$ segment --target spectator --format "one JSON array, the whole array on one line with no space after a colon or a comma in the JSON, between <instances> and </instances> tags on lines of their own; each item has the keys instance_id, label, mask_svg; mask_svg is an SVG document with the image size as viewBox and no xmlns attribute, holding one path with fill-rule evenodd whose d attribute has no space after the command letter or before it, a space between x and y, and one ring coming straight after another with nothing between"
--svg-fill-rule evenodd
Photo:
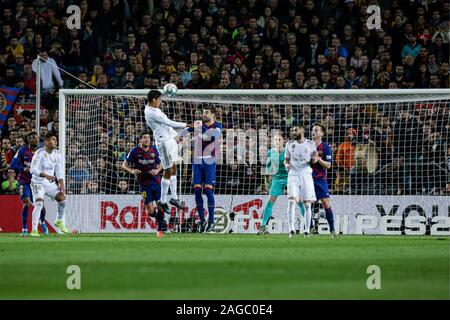
<instances>
[{"instance_id":1,"label":"spectator","mask_svg":"<svg viewBox=\"0 0 450 320\"><path fill-rule=\"evenodd\" d=\"M83 156L78 156L73 167L69 169L68 174L69 178L68 178L71 190L76 193L80 193L86 186L87 182L91 179L90 169L92 167L87 157Z\"/></svg>"},{"instance_id":2,"label":"spectator","mask_svg":"<svg viewBox=\"0 0 450 320\"><path fill-rule=\"evenodd\" d=\"M53 77L55 77L58 83L59 87L62 88L64 83L61 77L61 74L56 63L53 59L48 56L47 50L43 49L39 52L41 63L41 71L42 87L43 93L49 92L54 89L54 84ZM35 59L32 64L33 72L37 72L38 61L39 60Z\"/></svg>"},{"instance_id":3,"label":"spectator","mask_svg":"<svg viewBox=\"0 0 450 320\"><path fill-rule=\"evenodd\" d=\"M417 40L415 36L414 35L410 35L408 38L409 42L403 48L401 54L402 58L404 58L409 55L413 57L413 59L416 59L422 47L416 40Z\"/></svg>"},{"instance_id":4,"label":"spectator","mask_svg":"<svg viewBox=\"0 0 450 320\"><path fill-rule=\"evenodd\" d=\"M7 180L3 181L1 185L1 190L3 194L14 195L15 195L19 194L17 186L18 182L16 178L16 174L14 170L10 169L7 172Z\"/></svg>"},{"instance_id":5,"label":"spectator","mask_svg":"<svg viewBox=\"0 0 450 320\"><path fill-rule=\"evenodd\" d=\"M336 155L336 163L339 173L337 181L335 185L336 190L343 191L348 187L348 182L347 178L351 170L355 164L355 150L354 139L356 135L356 130L352 128L346 129L345 141L339 145Z\"/></svg>"},{"instance_id":6,"label":"spectator","mask_svg":"<svg viewBox=\"0 0 450 320\"><path fill-rule=\"evenodd\" d=\"M24 53L24 48L19 42L17 37L11 37L9 42L9 46L6 47L6 53L10 55L13 60L17 59L16 58L16 56L21 55L23 56L25 52Z\"/></svg>"},{"instance_id":7,"label":"spectator","mask_svg":"<svg viewBox=\"0 0 450 320\"><path fill-rule=\"evenodd\" d=\"M120 180L117 185L117 189L116 193L119 194L131 194L131 190L130 192L129 187L128 181L124 180Z\"/></svg>"},{"instance_id":8,"label":"spectator","mask_svg":"<svg viewBox=\"0 0 450 320\"><path fill-rule=\"evenodd\" d=\"M7 175L10 164L14 155L13 151L11 148L11 143L9 138L3 138L2 141L2 147L0 157L1 155L0 162L1 166L0 167L0 181L6 180L8 178Z\"/></svg>"}]
</instances>

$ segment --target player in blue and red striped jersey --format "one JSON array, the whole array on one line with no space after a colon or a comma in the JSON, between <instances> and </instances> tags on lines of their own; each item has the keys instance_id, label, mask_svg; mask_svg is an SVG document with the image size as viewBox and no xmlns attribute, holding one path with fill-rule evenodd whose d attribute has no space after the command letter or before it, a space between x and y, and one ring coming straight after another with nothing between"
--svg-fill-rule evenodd
<instances>
[{"instance_id":1,"label":"player in blue and red striped jersey","mask_svg":"<svg viewBox=\"0 0 450 320\"><path fill-rule=\"evenodd\" d=\"M329 226L331 235L336 238L336 235L334 225L334 219L329 198L330 198L327 177L327 170L331 168L332 158L332 153L331 149L327 143L322 142L322 137L326 134L326 129L323 125L317 124L313 126L312 133L312 138L317 147L317 151L314 156L314 163L317 159L317 162L312 164L314 186L315 188L316 198L320 200L324 208Z\"/></svg>"},{"instance_id":2,"label":"player in blue and red striped jersey","mask_svg":"<svg viewBox=\"0 0 450 320\"><path fill-rule=\"evenodd\" d=\"M213 190L216 182L216 153L218 145L218 139L222 136L223 125L215 120L215 108L212 106L204 106L203 109L202 121L196 121L193 128L185 129L194 134L193 140L194 140L193 178L192 182L195 194L195 198L198 214L200 218L200 225L199 232L213 232L214 226L214 216L215 202ZM208 211L208 223L206 223L203 212L203 201L202 190L207 197Z\"/></svg>"},{"instance_id":3,"label":"player in blue and red striped jersey","mask_svg":"<svg viewBox=\"0 0 450 320\"><path fill-rule=\"evenodd\" d=\"M159 174L162 168L161 161L157 150L155 146L151 146L151 138L149 133L142 133L139 146L134 148L130 151L122 165L123 169L135 175L140 187L140 191L143 197L145 206L152 217L156 216L158 225L157 226L157 236L162 237L163 235L162 226L164 222L164 211L158 208L155 204L161 197L161 183Z\"/></svg>"},{"instance_id":4,"label":"player in blue and red striped jersey","mask_svg":"<svg viewBox=\"0 0 450 320\"><path fill-rule=\"evenodd\" d=\"M23 203L22 214L22 236L25 236L28 232L27 228L29 209L32 205L33 201L31 189L30 185L32 176L30 169L32 159L37 149L39 149L38 145L39 141L37 132L30 132L26 138L28 144L18 150L11 163L11 169L15 170L19 174L18 179L18 188L20 197ZM41 211L39 220L43 234L48 234L48 229L45 222L45 216L46 212L44 207Z\"/></svg>"}]
</instances>

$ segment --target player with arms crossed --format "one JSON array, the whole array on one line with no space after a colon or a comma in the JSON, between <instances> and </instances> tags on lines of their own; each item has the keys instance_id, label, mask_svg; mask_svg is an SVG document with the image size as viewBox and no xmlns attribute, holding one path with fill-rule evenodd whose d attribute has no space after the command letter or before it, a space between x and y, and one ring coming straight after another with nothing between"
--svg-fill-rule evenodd
<instances>
[{"instance_id":1,"label":"player with arms crossed","mask_svg":"<svg viewBox=\"0 0 450 320\"><path fill-rule=\"evenodd\" d=\"M331 149L327 143L322 142L322 138L327 131L323 125L318 124L313 126L312 133L312 137L317 149L317 153L314 161L316 163L312 164L314 185L316 196L321 202L324 208L332 237L336 237L334 225L334 219L329 198L329 193L327 177L327 170L331 168L332 158L332 153Z\"/></svg>"},{"instance_id":2,"label":"player with arms crossed","mask_svg":"<svg viewBox=\"0 0 450 320\"><path fill-rule=\"evenodd\" d=\"M17 152L11 163L11 169L12 169L19 173L18 182L18 186L20 197L23 203L22 214L22 236L26 235L28 231L27 227L28 221L29 208L32 206L33 200L31 192L31 179L30 166L34 155L38 147L38 136L36 132L30 132L26 138L28 145L22 147ZM45 221L45 207L43 207L40 214L40 223L43 234L48 234L48 230Z\"/></svg>"},{"instance_id":3,"label":"player with arms crossed","mask_svg":"<svg viewBox=\"0 0 450 320\"><path fill-rule=\"evenodd\" d=\"M312 169L310 163L314 163L317 154L315 142L309 140L304 137L305 130L303 126L295 126L290 129L291 139L286 145L285 152L285 165L288 172L288 198L289 196L288 209L289 237L293 237L296 233L295 226L295 207L300 201L304 203L305 211L305 226L304 237L310 236L311 213L311 204L316 201L313 178L312 177Z\"/></svg>"},{"instance_id":4,"label":"player with arms crossed","mask_svg":"<svg viewBox=\"0 0 450 320\"><path fill-rule=\"evenodd\" d=\"M65 192L65 188L62 170L62 157L60 153L56 148L57 144L57 136L53 133L47 133L44 138L44 147L37 150L32 160L30 171L32 175L31 183L32 195L34 200L33 221L33 226L31 236L40 236L37 229L41 211L44 206L44 196L46 195L58 202L58 211L57 218L54 225L59 228L62 233L70 233L64 224L64 218L66 199ZM55 182L58 178L58 184Z\"/></svg>"},{"instance_id":5,"label":"player with arms crossed","mask_svg":"<svg viewBox=\"0 0 450 320\"><path fill-rule=\"evenodd\" d=\"M284 164L285 155L284 138L279 132L273 136L273 147L267 152L266 173L272 175L272 180L269 192L270 197L264 210L263 218L260 229L258 230L257 234L267 234L268 232L267 228L269 220L272 214L272 209L278 197L284 194L284 190L287 184L288 173ZM301 214L304 215L304 206L300 201L299 205Z\"/></svg>"},{"instance_id":6,"label":"player with arms crossed","mask_svg":"<svg viewBox=\"0 0 450 320\"><path fill-rule=\"evenodd\" d=\"M194 151L193 176L193 185L195 194L195 198L198 214L200 218L200 225L199 232L213 232L214 226L214 216L215 202L213 190L216 180L216 157L217 141L221 137L223 125L215 120L215 108L212 106L205 106L203 109L203 122L199 121L194 124L194 128L189 128L186 130L194 134ZM202 191L206 194L208 206L208 221L207 226L203 212L203 200Z\"/></svg>"},{"instance_id":7,"label":"player with arms crossed","mask_svg":"<svg viewBox=\"0 0 450 320\"><path fill-rule=\"evenodd\" d=\"M176 163L179 159L178 152L178 144L176 140L177 133L174 129L178 128L183 129L187 127L186 123L177 122L169 119L166 114L164 114L160 108L161 104L161 93L157 90L151 90L148 94L148 105L145 106L145 115L146 123L152 130L156 146L160 156L162 167L164 170L161 182L161 197L157 204L167 213L171 213L169 207L167 204L167 199L169 187L171 191L171 198L169 203L178 208L183 209L181 204L178 199L177 190Z\"/></svg>"},{"instance_id":8,"label":"player with arms crossed","mask_svg":"<svg viewBox=\"0 0 450 320\"><path fill-rule=\"evenodd\" d=\"M152 217L157 217L157 237L162 237L163 235L162 227L164 220L164 211L158 209L153 203L155 201L159 201L161 194L161 187L160 178L158 175L162 168L161 163L157 149L153 146L150 146L151 139L150 134L145 132L141 134L140 146L134 148L130 151L122 165L123 169L135 175L140 187L140 192L143 197L145 206ZM129 166L133 164L133 168Z\"/></svg>"}]
</instances>

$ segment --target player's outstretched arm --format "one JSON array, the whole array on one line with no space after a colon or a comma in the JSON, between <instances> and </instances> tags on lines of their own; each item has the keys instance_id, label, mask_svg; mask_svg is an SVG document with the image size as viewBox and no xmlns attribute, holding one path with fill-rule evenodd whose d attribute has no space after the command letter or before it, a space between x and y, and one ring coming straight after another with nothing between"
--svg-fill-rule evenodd
<instances>
[{"instance_id":1,"label":"player's outstretched arm","mask_svg":"<svg viewBox=\"0 0 450 320\"><path fill-rule=\"evenodd\" d=\"M175 129L181 128L182 129L186 128L187 126L187 124L182 122L179 122L171 120L166 117L156 114L157 115L153 115L152 120L157 122L165 124Z\"/></svg>"}]
</instances>

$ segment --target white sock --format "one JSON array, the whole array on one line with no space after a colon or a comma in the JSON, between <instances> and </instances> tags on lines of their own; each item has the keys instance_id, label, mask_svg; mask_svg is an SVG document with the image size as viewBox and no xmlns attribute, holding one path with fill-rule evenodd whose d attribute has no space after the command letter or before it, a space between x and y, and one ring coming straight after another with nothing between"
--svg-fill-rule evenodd
<instances>
[{"instance_id":1,"label":"white sock","mask_svg":"<svg viewBox=\"0 0 450 320\"><path fill-rule=\"evenodd\" d=\"M58 215L57 219L59 220L63 220L64 219L65 207L66 203L65 200L63 201L58 203Z\"/></svg>"},{"instance_id":2,"label":"white sock","mask_svg":"<svg viewBox=\"0 0 450 320\"><path fill-rule=\"evenodd\" d=\"M304 204L305 208L305 232L310 233L311 218L312 216L311 207L311 203L306 203Z\"/></svg>"},{"instance_id":3,"label":"white sock","mask_svg":"<svg viewBox=\"0 0 450 320\"><path fill-rule=\"evenodd\" d=\"M178 199L177 188L177 176L175 175L176 176L171 176L170 181L171 198L176 199Z\"/></svg>"},{"instance_id":4,"label":"white sock","mask_svg":"<svg viewBox=\"0 0 450 320\"><path fill-rule=\"evenodd\" d=\"M161 194L161 198L160 200L163 204L167 202L167 196L170 184L171 181L168 179L162 178L161 183L162 187Z\"/></svg>"},{"instance_id":5,"label":"white sock","mask_svg":"<svg viewBox=\"0 0 450 320\"><path fill-rule=\"evenodd\" d=\"M32 229L33 231L37 231L40 217L40 214L43 207L43 202L41 201L36 201L38 202L34 203L34 208L32 214Z\"/></svg>"},{"instance_id":6,"label":"white sock","mask_svg":"<svg viewBox=\"0 0 450 320\"><path fill-rule=\"evenodd\" d=\"M289 231L294 231L295 233L295 210L296 204L295 200L289 200L288 205L288 219Z\"/></svg>"}]
</instances>

